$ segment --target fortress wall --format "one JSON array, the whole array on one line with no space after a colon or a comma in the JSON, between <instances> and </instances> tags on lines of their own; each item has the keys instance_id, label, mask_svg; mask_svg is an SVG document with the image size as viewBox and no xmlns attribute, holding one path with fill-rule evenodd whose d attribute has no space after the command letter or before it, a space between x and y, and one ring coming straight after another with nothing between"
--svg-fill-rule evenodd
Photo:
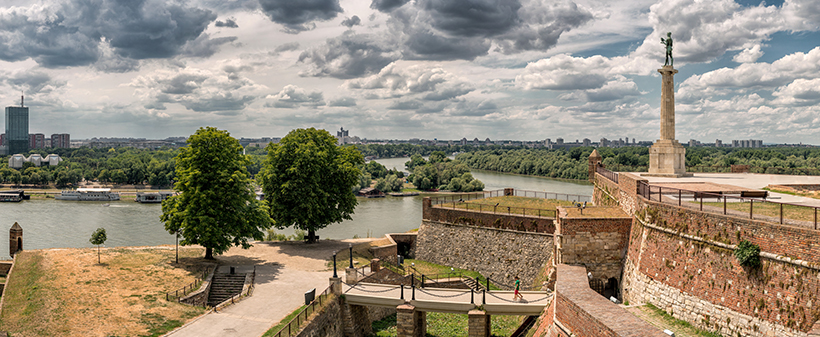
<instances>
[{"instance_id":1,"label":"fortress wall","mask_svg":"<svg viewBox=\"0 0 820 337\"><path fill-rule=\"evenodd\" d=\"M647 302L655 305L676 317L701 328L733 336L806 336L820 317L820 233L811 229L697 211L647 200L637 195L637 185L641 178L634 175L621 173L619 177L619 203L624 211L636 216L631 227L624 268L624 280L621 285L624 299L634 303ZM755 270L741 267L734 256L735 245L741 240L748 240L760 246L762 267ZM596 190L603 187L611 189L612 182L596 174Z\"/></svg>"},{"instance_id":2,"label":"fortress wall","mask_svg":"<svg viewBox=\"0 0 820 337\"><path fill-rule=\"evenodd\" d=\"M588 287L585 267L560 264L557 266L558 276L555 289L553 325L560 325L560 329L553 330L565 330L577 336L631 336L658 337L667 336L662 331L630 314L625 309L603 297ZM550 318L542 316L542 320Z\"/></svg>"},{"instance_id":3,"label":"fortress wall","mask_svg":"<svg viewBox=\"0 0 820 337\"><path fill-rule=\"evenodd\" d=\"M12 265L13 265L13 261L0 261L0 275L6 275L8 274L10 270Z\"/></svg>"},{"instance_id":4,"label":"fortress wall","mask_svg":"<svg viewBox=\"0 0 820 337\"><path fill-rule=\"evenodd\" d=\"M601 177L594 180L595 187L593 191L593 204L597 206L615 206L619 205L620 193L620 186L617 184L603 177L596 173L596 177Z\"/></svg>"},{"instance_id":5,"label":"fortress wall","mask_svg":"<svg viewBox=\"0 0 820 337\"><path fill-rule=\"evenodd\" d=\"M495 281L505 284L512 284L515 276L519 276L525 286L533 283L536 276L552 256L553 250L553 234L524 232L501 229L480 227L457 223L447 223L428 220L424 219L419 229L416 247L416 258L422 260L479 272Z\"/></svg>"},{"instance_id":6,"label":"fortress wall","mask_svg":"<svg viewBox=\"0 0 820 337\"><path fill-rule=\"evenodd\" d=\"M591 272L594 278L599 278L605 281L613 277L620 282L621 276L622 263L629 240L629 235L632 222L632 217L610 218L568 218L563 208L559 207L559 218L556 230L556 240L561 240L557 245L557 263L561 263L586 266L587 272ZM617 207L616 212L620 213Z\"/></svg>"},{"instance_id":7,"label":"fortress wall","mask_svg":"<svg viewBox=\"0 0 820 337\"><path fill-rule=\"evenodd\" d=\"M476 226L544 233L554 233L554 218L508 214L502 214L507 209L504 207L497 207L498 214L491 212L492 208L488 211L481 212L472 210L447 208L445 207L432 207L425 197L425 202L423 202L423 219L433 221L442 222L467 224L472 226Z\"/></svg>"}]
</instances>

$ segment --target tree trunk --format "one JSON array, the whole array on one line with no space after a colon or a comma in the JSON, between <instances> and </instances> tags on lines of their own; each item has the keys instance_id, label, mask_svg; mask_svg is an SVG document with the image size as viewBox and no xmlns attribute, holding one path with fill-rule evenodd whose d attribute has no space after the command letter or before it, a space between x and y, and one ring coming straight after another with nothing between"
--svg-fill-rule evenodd
<instances>
[{"instance_id":1,"label":"tree trunk","mask_svg":"<svg viewBox=\"0 0 820 337\"><path fill-rule=\"evenodd\" d=\"M98 244L98 264L101 264L100 255L100 247Z\"/></svg>"},{"instance_id":2,"label":"tree trunk","mask_svg":"<svg viewBox=\"0 0 820 337\"><path fill-rule=\"evenodd\" d=\"M315 230L311 229L309 229L308 232L308 242L309 244L316 243Z\"/></svg>"},{"instance_id":3,"label":"tree trunk","mask_svg":"<svg viewBox=\"0 0 820 337\"><path fill-rule=\"evenodd\" d=\"M206 247L205 258L207 260L214 260L213 251L214 250L210 247Z\"/></svg>"}]
</instances>

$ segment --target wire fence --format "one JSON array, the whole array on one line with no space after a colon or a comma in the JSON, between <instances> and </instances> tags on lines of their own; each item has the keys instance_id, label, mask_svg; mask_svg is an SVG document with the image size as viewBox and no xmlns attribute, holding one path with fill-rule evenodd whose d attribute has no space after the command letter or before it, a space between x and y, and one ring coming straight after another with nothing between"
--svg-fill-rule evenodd
<instances>
[{"instance_id":1,"label":"wire fence","mask_svg":"<svg viewBox=\"0 0 820 337\"><path fill-rule=\"evenodd\" d=\"M648 200L677 205L683 207L698 209L699 211L729 215L747 217L751 219L776 222L810 228L818 229L818 211L820 207L798 204L773 201L766 199L766 191L747 191L745 197L742 192L736 196L723 193L714 193L681 189L647 184L646 182L639 182L638 193Z\"/></svg>"},{"instance_id":2,"label":"wire fence","mask_svg":"<svg viewBox=\"0 0 820 337\"><path fill-rule=\"evenodd\" d=\"M198 289L204 281L207 276L210 272L211 268L207 267L202 271L202 274L197 277L197 279L181 288L174 291L166 293L166 301L174 301L179 302L181 298L185 297L192 292Z\"/></svg>"},{"instance_id":3,"label":"wire fence","mask_svg":"<svg viewBox=\"0 0 820 337\"><path fill-rule=\"evenodd\" d=\"M302 324L308 321L309 316L317 311L322 309L324 304L328 303L336 297L331 295L331 289L329 286L309 304L303 308L285 325L280 328L278 332L277 332L268 336L285 337L293 336L299 332Z\"/></svg>"}]
</instances>

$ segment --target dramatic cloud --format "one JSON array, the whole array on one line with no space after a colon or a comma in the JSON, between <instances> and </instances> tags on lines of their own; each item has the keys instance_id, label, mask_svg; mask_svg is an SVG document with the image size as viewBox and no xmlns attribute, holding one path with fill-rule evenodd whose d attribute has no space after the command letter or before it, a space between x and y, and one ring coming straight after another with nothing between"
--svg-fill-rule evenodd
<instances>
[{"instance_id":1,"label":"dramatic cloud","mask_svg":"<svg viewBox=\"0 0 820 337\"><path fill-rule=\"evenodd\" d=\"M212 72L208 70L194 69L186 69L182 71L163 71L147 76L139 76L130 83L147 102L143 105L147 109L167 109L166 103L177 103L192 111L199 112L213 112L219 115L237 115L261 94L266 88L240 76L241 67L237 68L231 65L226 65L223 72Z\"/></svg>"},{"instance_id":2,"label":"dramatic cloud","mask_svg":"<svg viewBox=\"0 0 820 337\"><path fill-rule=\"evenodd\" d=\"M110 69L115 72L120 72L124 69L133 69L133 63L121 62L105 54L104 48L109 48L118 56L134 60L153 58L166 58L180 54L188 43L198 39L210 22L216 20L216 14L207 10L159 0L151 0L136 2L109 0L93 1L67 1L51 6L14 7L0 12L0 59L7 61L19 61L31 58L41 65L50 68L89 65L104 57L108 64L97 68L103 70ZM206 44L207 37L197 42L201 45ZM103 48L102 43L108 44Z\"/></svg>"},{"instance_id":3,"label":"dramatic cloud","mask_svg":"<svg viewBox=\"0 0 820 337\"><path fill-rule=\"evenodd\" d=\"M460 79L440 68L428 68L421 66L414 66L403 68L394 63L385 67L377 74L365 78L350 80L344 83L346 88L353 89L367 90L369 99L380 98L397 98L412 95L431 101L437 101L450 99L465 95L475 89L464 80Z\"/></svg>"},{"instance_id":4,"label":"dramatic cloud","mask_svg":"<svg viewBox=\"0 0 820 337\"><path fill-rule=\"evenodd\" d=\"M533 89L568 90L601 88L606 82L606 70L610 63L608 59L601 56L595 56L588 58L577 58L564 54L560 54L552 57L528 64L524 73L516 77L516 85L528 90Z\"/></svg>"},{"instance_id":5,"label":"dramatic cloud","mask_svg":"<svg viewBox=\"0 0 820 337\"><path fill-rule=\"evenodd\" d=\"M304 89L294 85L286 85L278 94L269 96L266 98L274 100L272 104L265 105L280 108L286 108L293 109L304 106L309 107L316 107L325 105L325 104L322 92L314 91L309 93Z\"/></svg>"},{"instance_id":6,"label":"dramatic cloud","mask_svg":"<svg viewBox=\"0 0 820 337\"><path fill-rule=\"evenodd\" d=\"M751 48L747 48L742 51L733 57L733 61L740 63L752 63L756 61L763 55L760 44L756 44Z\"/></svg>"},{"instance_id":7,"label":"dramatic cloud","mask_svg":"<svg viewBox=\"0 0 820 337\"><path fill-rule=\"evenodd\" d=\"M360 35L349 31L336 38L328 39L324 45L302 53L299 58L299 62L303 62L309 65L309 69L301 75L322 77L327 76L345 79L363 76L378 72L382 68L400 57L386 42L377 41L376 37L368 35Z\"/></svg>"},{"instance_id":8,"label":"dramatic cloud","mask_svg":"<svg viewBox=\"0 0 820 337\"><path fill-rule=\"evenodd\" d=\"M235 20L236 19L230 18L223 21L216 21L215 24L216 27L237 28L239 27Z\"/></svg>"},{"instance_id":9,"label":"dramatic cloud","mask_svg":"<svg viewBox=\"0 0 820 337\"><path fill-rule=\"evenodd\" d=\"M312 21L325 21L335 18L338 14L343 12L338 0L301 0L297 1L289 0L259 0L263 11L274 22L284 25L286 28L286 32L295 33L313 29L315 26Z\"/></svg>"},{"instance_id":10,"label":"dramatic cloud","mask_svg":"<svg viewBox=\"0 0 820 337\"><path fill-rule=\"evenodd\" d=\"M384 12L389 12L396 8L400 7L407 3L410 0L373 0L370 7L379 11Z\"/></svg>"},{"instance_id":11,"label":"dramatic cloud","mask_svg":"<svg viewBox=\"0 0 820 337\"><path fill-rule=\"evenodd\" d=\"M358 16L354 15L353 17L349 18L347 18L341 22L341 25L351 28L354 26L359 25L361 24L361 20Z\"/></svg>"},{"instance_id":12,"label":"dramatic cloud","mask_svg":"<svg viewBox=\"0 0 820 337\"><path fill-rule=\"evenodd\" d=\"M13 88L16 92L22 91L26 94L48 93L58 88L65 86L67 82L61 81L55 81L51 76L44 72L35 70L29 70L25 71L20 71L10 74L5 74L0 72L0 79L6 84Z\"/></svg>"}]
</instances>

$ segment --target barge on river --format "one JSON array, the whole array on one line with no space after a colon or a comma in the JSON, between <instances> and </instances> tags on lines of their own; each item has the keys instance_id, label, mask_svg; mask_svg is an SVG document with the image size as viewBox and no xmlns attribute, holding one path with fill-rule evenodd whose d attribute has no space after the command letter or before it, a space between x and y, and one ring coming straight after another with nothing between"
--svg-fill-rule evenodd
<instances>
[{"instance_id":1,"label":"barge on river","mask_svg":"<svg viewBox=\"0 0 820 337\"><path fill-rule=\"evenodd\" d=\"M10 190L8 191L0 191L0 202L19 202L23 200L30 200L30 195L25 195L23 190Z\"/></svg>"},{"instance_id":2,"label":"barge on river","mask_svg":"<svg viewBox=\"0 0 820 337\"><path fill-rule=\"evenodd\" d=\"M165 199L175 194L173 192L138 192L134 201L142 203L161 203Z\"/></svg>"},{"instance_id":3,"label":"barge on river","mask_svg":"<svg viewBox=\"0 0 820 337\"><path fill-rule=\"evenodd\" d=\"M56 200L90 201L113 201L120 200L120 193L112 192L110 188L79 188L75 190L62 190L60 195L55 197Z\"/></svg>"}]
</instances>

